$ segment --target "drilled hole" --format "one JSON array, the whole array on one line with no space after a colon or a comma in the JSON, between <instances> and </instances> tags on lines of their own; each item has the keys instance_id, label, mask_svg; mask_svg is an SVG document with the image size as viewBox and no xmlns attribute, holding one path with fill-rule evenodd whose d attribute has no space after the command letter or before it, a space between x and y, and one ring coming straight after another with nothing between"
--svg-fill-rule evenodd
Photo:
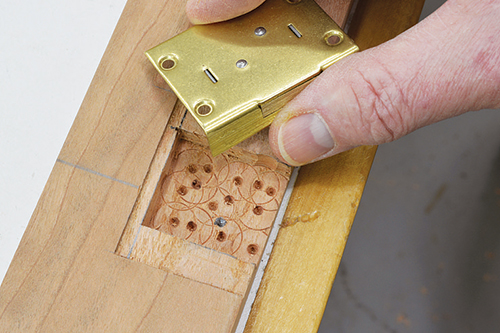
<instances>
[{"instance_id":1,"label":"drilled hole","mask_svg":"<svg viewBox=\"0 0 500 333\"><path fill-rule=\"evenodd\" d=\"M216 237L217 241L222 242L226 240L226 234L224 232L220 231L218 232Z\"/></svg>"},{"instance_id":2,"label":"drilled hole","mask_svg":"<svg viewBox=\"0 0 500 333\"><path fill-rule=\"evenodd\" d=\"M248 244L247 251L250 255L254 255L258 253L259 248L257 244L250 244L249 246Z\"/></svg>"},{"instance_id":3,"label":"drilled hole","mask_svg":"<svg viewBox=\"0 0 500 333\"><path fill-rule=\"evenodd\" d=\"M189 165L188 166L188 170L191 174L192 172L193 174L197 172L197 170L198 170L196 165L192 164L191 164Z\"/></svg>"},{"instance_id":4,"label":"drilled hole","mask_svg":"<svg viewBox=\"0 0 500 333\"><path fill-rule=\"evenodd\" d=\"M269 196L273 196L277 193L276 192L275 188L271 187L268 187L266 190L266 194Z\"/></svg>"},{"instance_id":5,"label":"drilled hole","mask_svg":"<svg viewBox=\"0 0 500 333\"><path fill-rule=\"evenodd\" d=\"M169 223L172 227L176 227L178 226L180 222L178 218L176 217L172 217L171 219L170 217Z\"/></svg>"},{"instance_id":6,"label":"drilled hole","mask_svg":"<svg viewBox=\"0 0 500 333\"><path fill-rule=\"evenodd\" d=\"M264 210L262 206L257 206L253 209L253 213L256 215L262 215L262 214Z\"/></svg>"},{"instance_id":7,"label":"drilled hole","mask_svg":"<svg viewBox=\"0 0 500 333\"><path fill-rule=\"evenodd\" d=\"M239 176L238 176L234 178L233 181L236 186L241 186L243 182L243 179Z\"/></svg>"},{"instance_id":8,"label":"drilled hole","mask_svg":"<svg viewBox=\"0 0 500 333\"><path fill-rule=\"evenodd\" d=\"M203 166L203 169L205 173L210 173L214 170L213 169L212 165L208 164L207 164Z\"/></svg>"},{"instance_id":9,"label":"drilled hole","mask_svg":"<svg viewBox=\"0 0 500 333\"><path fill-rule=\"evenodd\" d=\"M214 201L210 202L209 201L208 208L213 211L214 211L218 209L218 203Z\"/></svg>"},{"instance_id":10,"label":"drilled hole","mask_svg":"<svg viewBox=\"0 0 500 333\"><path fill-rule=\"evenodd\" d=\"M228 195L224 198L224 201L226 205L230 205L234 204L234 198L232 196Z\"/></svg>"},{"instance_id":11,"label":"drilled hole","mask_svg":"<svg viewBox=\"0 0 500 333\"><path fill-rule=\"evenodd\" d=\"M169 70L175 67L176 64L174 60L170 59L166 59L161 62L161 68L165 70Z\"/></svg>"},{"instance_id":12,"label":"drilled hole","mask_svg":"<svg viewBox=\"0 0 500 333\"><path fill-rule=\"evenodd\" d=\"M211 113L212 111L212 107L209 105L205 104L198 106L196 110L199 115L205 116Z\"/></svg>"},{"instance_id":13,"label":"drilled hole","mask_svg":"<svg viewBox=\"0 0 500 333\"><path fill-rule=\"evenodd\" d=\"M187 188L185 186L182 185L177 189L177 193L181 195L182 196L186 194L187 194Z\"/></svg>"},{"instance_id":14,"label":"drilled hole","mask_svg":"<svg viewBox=\"0 0 500 333\"><path fill-rule=\"evenodd\" d=\"M196 179L194 180L193 180L192 184L191 184L194 189L199 190L201 187L202 186L201 181L200 181Z\"/></svg>"},{"instance_id":15,"label":"drilled hole","mask_svg":"<svg viewBox=\"0 0 500 333\"><path fill-rule=\"evenodd\" d=\"M259 180L257 180L253 183L253 187L258 190L262 189L263 185L263 182Z\"/></svg>"},{"instance_id":16,"label":"drilled hole","mask_svg":"<svg viewBox=\"0 0 500 333\"><path fill-rule=\"evenodd\" d=\"M191 221L189 221L186 226L187 230L191 232L194 232L197 228L197 224L195 222Z\"/></svg>"}]
</instances>

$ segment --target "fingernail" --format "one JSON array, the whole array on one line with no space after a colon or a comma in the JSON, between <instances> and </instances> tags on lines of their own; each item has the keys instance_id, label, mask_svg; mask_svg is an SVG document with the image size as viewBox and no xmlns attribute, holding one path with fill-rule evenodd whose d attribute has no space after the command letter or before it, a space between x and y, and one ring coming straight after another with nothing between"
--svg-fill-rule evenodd
<instances>
[{"instance_id":1,"label":"fingernail","mask_svg":"<svg viewBox=\"0 0 500 333\"><path fill-rule=\"evenodd\" d=\"M329 130L325 122L322 117L314 113L308 113L288 120L280 129L278 139L278 143L281 155L290 165L301 165L310 162L315 159L326 153L334 148L335 143Z\"/></svg>"}]
</instances>

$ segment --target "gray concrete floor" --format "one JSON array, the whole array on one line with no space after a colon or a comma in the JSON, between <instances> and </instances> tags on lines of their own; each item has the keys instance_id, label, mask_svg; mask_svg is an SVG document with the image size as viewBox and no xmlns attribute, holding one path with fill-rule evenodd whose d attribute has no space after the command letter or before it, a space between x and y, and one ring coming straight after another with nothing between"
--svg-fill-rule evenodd
<instances>
[{"instance_id":1,"label":"gray concrete floor","mask_svg":"<svg viewBox=\"0 0 500 333\"><path fill-rule=\"evenodd\" d=\"M421 129L400 140L379 147L324 316L319 332L440 332L500 332L500 110L485 110L468 114ZM441 1L427 1L423 15L427 15L440 5Z\"/></svg>"}]
</instances>

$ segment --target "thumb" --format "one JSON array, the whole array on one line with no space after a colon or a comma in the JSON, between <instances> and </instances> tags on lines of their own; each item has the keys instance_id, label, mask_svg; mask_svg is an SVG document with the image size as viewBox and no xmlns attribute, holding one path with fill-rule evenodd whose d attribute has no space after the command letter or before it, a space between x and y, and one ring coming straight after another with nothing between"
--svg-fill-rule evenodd
<instances>
[{"instance_id":1,"label":"thumb","mask_svg":"<svg viewBox=\"0 0 500 333\"><path fill-rule=\"evenodd\" d=\"M186 13L190 21L195 24L204 24L217 22L231 19L249 12L257 7L265 1L263 0L231 0L227 1L219 0L188 0L186 4Z\"/></svg>"},{"instance_id":2,"label":"thumb","mask_svg":"<svg viewBox=\"0 0 500 333\"><path fill-rule=\"evenodd\" d=\"M306 164L347 150L360 145L374 145L392 141L426 125L472 110L500 107L500 5L500 1L475 1L449 0L437 11L419 24L396 38L375 48L353 55L331 66L280 112L271 126L270 143L276 155L289 164L294 165Z\"/></svg>"}]
</instances>

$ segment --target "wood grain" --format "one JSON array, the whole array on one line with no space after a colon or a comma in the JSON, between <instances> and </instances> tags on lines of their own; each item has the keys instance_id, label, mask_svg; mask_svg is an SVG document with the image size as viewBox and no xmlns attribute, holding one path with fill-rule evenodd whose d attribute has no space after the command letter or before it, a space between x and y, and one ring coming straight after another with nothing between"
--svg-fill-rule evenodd
<instances>
[{"instance_id":1,"label":"wood grain","mask_svg":"<svg viewBox=\"0 0 500 333\"><path fill-rule=\"evenodd\" d=\"M190 130L182 106L143 55L144 51L186 29L190 25L179 9L184 7L183 0L129 0L87 94L0 290L0 331L9 332L133 332L230 332L237 318L256 257L248 257L248 253L239 257L232 246L207 249L181 235L152 229L158 226L156 220L143 220L157 191L160 179L164 180L175 163L175 148L190 134L193 138L198 134ZM297 279L306 279L322 259L324 264L328 258L315 251L313 261L304 256L314 240L325 247L325 254L338 255L343 248L374 152L374 148L360 148L335 159L302 169L296 194L277 244L248 328L256 332L310 329L318 322L321 312L304 290L297 294L305 297L293 305L278 301L276 290L295 294ZM262 132L234 151L240 162L253 167L263 165L286 177L287 169L265 154L271 154ZM305 283L321 295L323 305L339 260L323 272L317 271L321 279ZM340 0L332 2L324 1L320 4L341 26L345 22L351 1ZM306 317L297 314L301 300L311 307ZM318 194L336 202L340 209L325 200L313 200ZM365 7L362 15L383 15ZM330 177L334 171L337 184L316 177ZM331 249L332 243L326 236L336 236L339 241ZM302 326L292 326L298 318L305 320ZM328 222L340 213L338 223ZM289 307L290 311L279 309L282 305ZM333 193L325 194L330 185Z\"/></svg>"},{"instance_id":2,"label":"wood grain","mask_svg":"<svg viewBox=\"0 0 500 333\"><path fill-rule=\"evenodd\" d=\"M360 147L325 160L301 168L288 208L268 265L248 322L244 332L317 332L346 243L370 168L377 147ZM375 46L397 35L417 23L424 1L418 0L395 3L389 0L359 0L349 34L362 49Z\"/></svg>"}]
</instances>

